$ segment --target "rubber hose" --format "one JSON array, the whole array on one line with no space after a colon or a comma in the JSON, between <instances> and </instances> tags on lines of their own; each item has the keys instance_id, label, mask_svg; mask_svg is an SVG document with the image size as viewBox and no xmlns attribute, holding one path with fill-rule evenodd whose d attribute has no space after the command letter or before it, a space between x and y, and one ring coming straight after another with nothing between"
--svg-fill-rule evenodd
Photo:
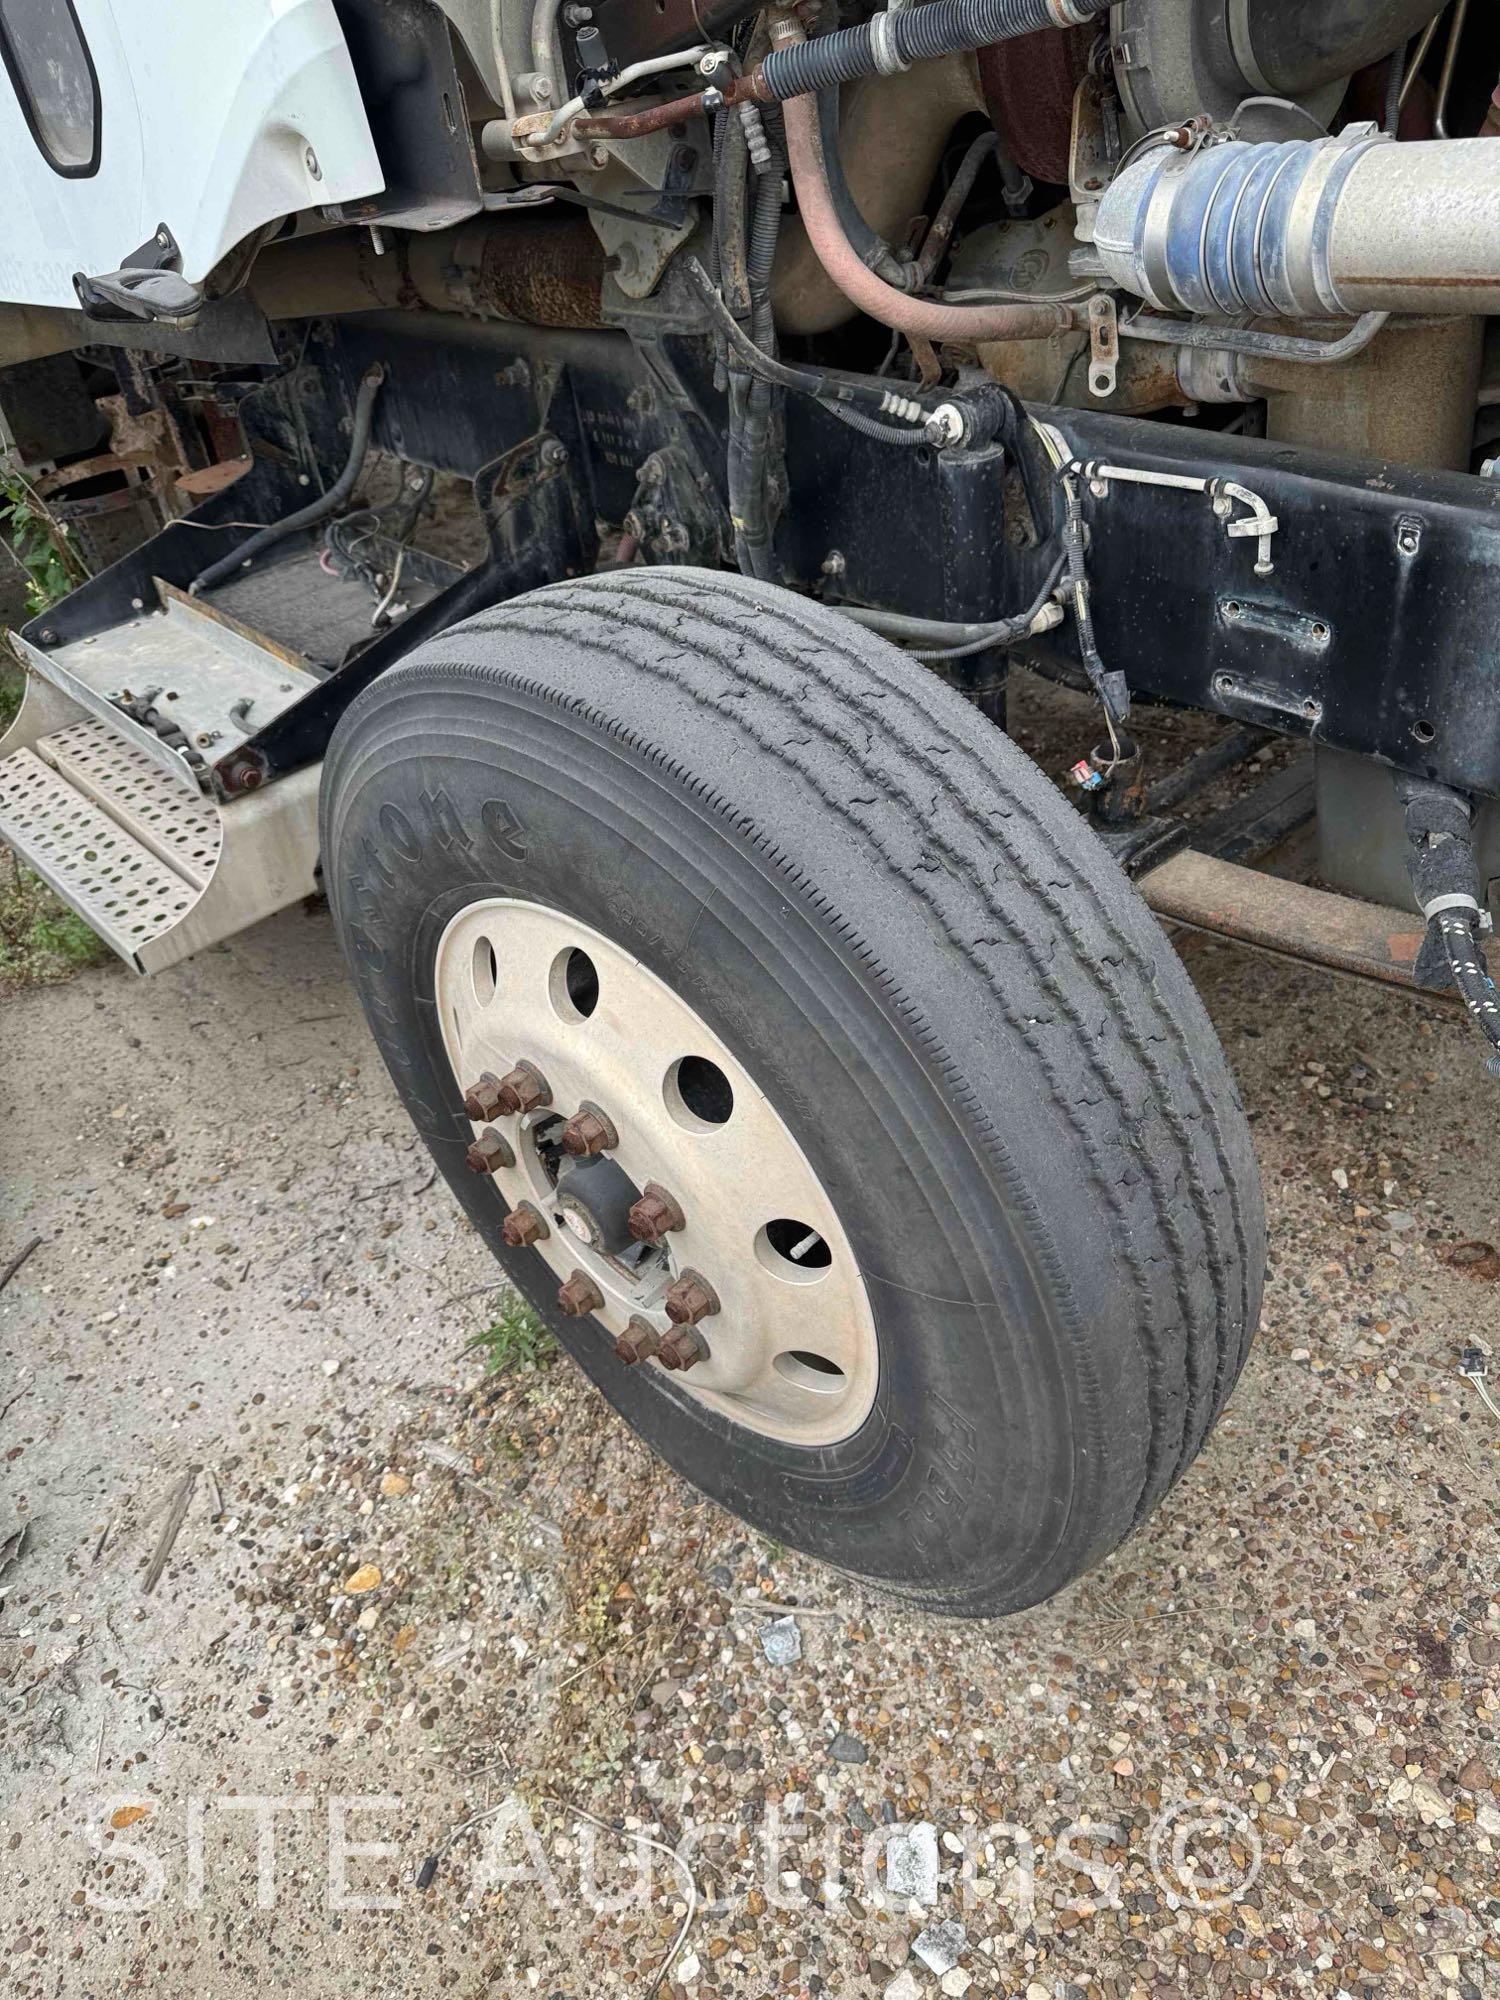
<instances>
[{"instance_id":1,"label":"rubber hose","mask_svg":"<svg viewBox=\"0 0 1500 2000\"><path fill-rule=\"evenodd\" d=\"M198 595L214 587L276 543L333 515L351 495L362 471L369 448L375 401L386 374L383 364L377 363L362 378L355 402L348 458L336 481L317 500L255 534L228 555L208 567L190 586L190 595Z\"/></svg>"},{"instance_id":2,"label":"rubber hose","mask_svg":"<svg viewBox=\"0 0 1500 2000\"><path fill-rule=\"evenodd\" d=\"M1109 0L1075 0L1063 7L1054 7L1051 0L927 0L927 4L877 16L871 21L807 41L774 48L764 59L760 71L768 94L783 101L885 70L899 70L917 61L970 51L1041 30L1078 24L1105 9ZM891 59L881 60L877 54L877 31L884 37Z\"/></svg>"},{"instance_id":3,"label":"rubber hose","mask_svg":"<svg viewBox=\"0 0 1500 2000\"><path fill-rule=\"evenodd\" d=\"M819 124L832 197L844 230L862 263L890 279L902 268L893 248L866 220L847 182L840 157L841 115L838 87L829 87L817 93Z\"/></svg>"},{"instance_id":4,"label":"rubber hose","mask_svg":"<svg viewBox=\"0 0 1500 2000\"><path fill-rule=\"evenodd\" d=\"M814 98L803 96L787 102L784 113L790 167L802 219L811 245L836 286L860 309L887 326L936 341L985 341L1047 337L1072 325L1074 317L1066 307L1041 303L955 306L912 298L884 283L863 264L843 231L831 195ZM928 11L950 4L950 0L928 0Z\"/></svg>"},{"instance_id":5,"label":"rubber hose","mask_svg":"<svg viewBox=\"0 0 1500 2000\"><path fill-rule=\"evenodd\" d=\"M882 442L903 446L917 446L926 442L925 427L919 424L901 426L884 423L848 405L838 404L819 398L820 405L850 428L865 436Z\"/></svg>"}]
</instances>

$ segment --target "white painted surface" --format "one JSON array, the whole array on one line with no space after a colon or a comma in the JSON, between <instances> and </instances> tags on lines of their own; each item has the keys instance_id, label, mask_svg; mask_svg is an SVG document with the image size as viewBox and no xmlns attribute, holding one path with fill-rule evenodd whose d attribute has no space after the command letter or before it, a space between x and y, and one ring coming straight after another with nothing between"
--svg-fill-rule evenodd
<instances>
[{"instance_id":1,"label":"white painted surface","mask_svg":"<svg viewBox=\"0 0 1500 2000\"><path fill-rule=\"evenodd\" d=\"M0 300L76 307L72 275L112 272L164 222L182 248L184 276L198 282L245 236L278 216L379 192L384 183L351 62L330 0L74 0L100 82L102 141L99 169L92 177L71 180L56 173L37 147L8 77L0 70L0 159L9 197L0 216ZM320 177L308 166L311 147Z\"/></svg>"}]
</instances>

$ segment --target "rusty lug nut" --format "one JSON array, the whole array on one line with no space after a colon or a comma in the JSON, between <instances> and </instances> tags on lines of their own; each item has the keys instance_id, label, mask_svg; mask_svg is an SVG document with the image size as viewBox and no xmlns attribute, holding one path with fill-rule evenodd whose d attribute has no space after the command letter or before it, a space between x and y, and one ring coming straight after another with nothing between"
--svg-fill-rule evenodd
<instances>
[{"instance_id":1,"label":"rusty lug nut","mask_svg":"<svg viewBox=\"0 0 1500 2000\"><path fill-rule=\"evenodd\" d=\"M658 1357L664 1367L674 1371L689 1369L709 1357L709 1347L702 1335L690 1326L677 1326L661 1343Z\"/></svg>"},{"instance_id":2,"label":"rusty lug nut","mask_svg":"<svg viewBox=\"0 0 1500 2000\"><path fill-rule=\"evenodd\" d=\"M546 1079L534 1065L522 1060L498 1081L497 1108L500 1113L510 1116L528 1113L552 1104L552 1094Z\"/></svg>"},{"instance_id":3,"label":"rusty lug nut","mask_svg":"<svg viewBox=\"0 0 1500 2000\"><path fill-rule=\"evenodd\" d=\"M550 1227L538 1210L531 1203L522 1203L504 1217L501 1226L502 1238L509 1247L525 1247L545 1239L550 1233Z\"/></svg>"},{"instance_id":4,"label":"rusty lug nut","mask_svg":"<svg viewBox=\"0 0 1500 2000\"><path fill-rule=\"evenodd\" d=\"M500 1114L500 1080L487 1071L464 1095L464 1114L475 1123L483 1123Z\"/></svg>"},{"instance_id":5,"label":"rusty lug nut","mask_svg":"<svg viewBox=\"0 0 1500 2000\"><path fill-rule=\"evenodd\" d=\"M601 1309L605 1303L604 1295L589 1275L576 1268L558 1290L557 1299L560 1310L569 1317L585 1317Z\"/></svg>"},{"instance_id":6,"label":"rusty lug nut","mask_svg":"<svg viewBox=\"0 0 1500 2000\"><path fill-rule=\"evenodd\" d=\"M695 1271L687 1270L682 1273L665 1294L664 1306L668 1319L676 1326L691 1326L720 1310L720 1302L714 1290L702 1276Z\"/></svg>"},{"instance_id":7,"label":"rusty lug nut","mask_svg":"<svg viewBox=\"0 0 1500 2000\"><path fill-rule=\"evenodd\" d=\"M561 1136L561 1148L570 1156L576 1158L592 1158L614 1149L618 1144L618 1134L611 1120L595 1106L585 1104L565 1123Z\"/></svg>"},{"instance_id":8,"label":"rusty lug nut","mask_svg":"<svg viewBox=\"0 0 1500 2000\"><path fill-rule=\"evenodd\" d=\"M625 1331L615 1340L615 1352L622 1361L632 1365L646 1360L659 1353L662 1346L662 1336L641 1315L633 1315Z\"/></svg>"},{"instance_id":9,"label":"rusty lug nut","mask_svg":"<svg viewBox=\"0 0 1500 2000\"><path fill-rule=\"evenodd\" d=\"M649 1244L657 1244L666 1233L681 1230L685 1225L685 1217L681 1206L667 1190L657 1183L648 1182L641 1197L631 1206L627 1218L630 1235L637 1241Z\"/></svg>"},{"instance_id":10,"label":"rusty lug nut","mask_svg":"<svg viewBox=\"0 0 1500 2000\"><path fill-rule=\"evenodd\" d=\"M482 1174L492 1174L502 1168L512 1168L516 1162L514 1151L502 1135L491 1127L486 1127L477 1140L468 1147L466 1155L467 1164L471 1171Z\"/></svg>"}]
</instances>

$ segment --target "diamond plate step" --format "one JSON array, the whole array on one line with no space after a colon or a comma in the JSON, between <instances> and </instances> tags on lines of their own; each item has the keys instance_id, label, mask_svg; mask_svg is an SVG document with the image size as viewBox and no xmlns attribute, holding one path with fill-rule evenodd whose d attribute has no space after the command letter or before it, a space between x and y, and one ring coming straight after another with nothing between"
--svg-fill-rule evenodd
<instances>
[{"instance_id":1,"label":"diamond plate step","mask_svg":"<svg viewBox=\"0 0 1500 2000\"><path fill-rule=\"evenodd\" d=\"M209 799L195 798L160 770L156 762L104 722L91 718L38 738L36 752L78 791L98 804L138 841L200 891L208 885L223 845L220 813Z\"/></svg>"},{"instance_id":2,"label":"diamond plate step","mask_svg":"<svg viewBox=\"0 0 1500 2000\"><path fill-rule=\"evenodd\" d=\"M15 848L28 865L119 954L137 965L139 951L180 922L199 900L200 890L27 748L0 762L0 838Z\"/></svg>"}]
</instances>

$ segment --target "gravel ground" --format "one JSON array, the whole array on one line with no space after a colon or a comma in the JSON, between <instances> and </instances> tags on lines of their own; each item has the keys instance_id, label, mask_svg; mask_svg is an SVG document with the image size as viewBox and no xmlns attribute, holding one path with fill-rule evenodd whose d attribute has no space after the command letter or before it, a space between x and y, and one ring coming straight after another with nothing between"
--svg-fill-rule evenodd
<instances>
[{"instance_id":1,"label":"gravel ground","mask_svg":"<svg viewBox=\"0 0 1500 2000\"><path fill-rule=\"evenodd\" d=\"M1500 1257L1454 1248L1499 1239L1500 1129L1471 1032L1447 1011L1189 940L1185 954L1239 1071L1269 1190L1272 1265L1261 1337L1229 1411L1199 1462L1144 1531L1093 1576L1038 1612L983 1626L920 1618L753 1535L656 1464L556 1354L489 1377L468 1342L495 1317L495 1273L407 1128L345 986L325 912L297 910L144 986L111 967L3 1003L0 1260L41 1235L0 1308L0 1799L0 1983L16 1994L456 1994L647 1995L686 1921L662 1994L809 1995L1477 1995L1500 1988L1500 1643L1495 1420L1456 1369L1467 1345L1500 1337Z\"/></svg>"}]
</instances>

